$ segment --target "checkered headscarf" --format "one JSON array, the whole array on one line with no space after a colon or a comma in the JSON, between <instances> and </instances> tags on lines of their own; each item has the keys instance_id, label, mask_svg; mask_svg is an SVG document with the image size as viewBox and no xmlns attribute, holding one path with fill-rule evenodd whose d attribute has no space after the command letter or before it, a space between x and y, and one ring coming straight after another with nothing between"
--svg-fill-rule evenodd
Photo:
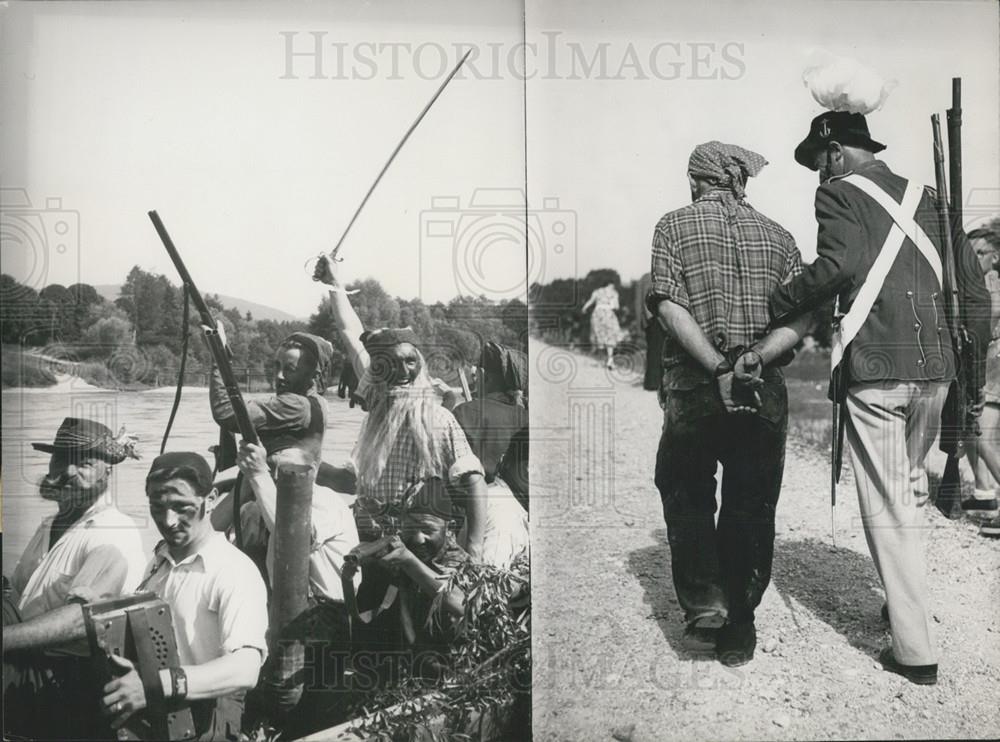
<instances>
[{"instance_id":1,"label":"checkered headscarf","mask_svg":"<svg viewBox=\"0 0 1000 742\"><path fill-rule=\"evenodd\" d=\"M738 146L715 141L711 141L699 145L694 149L689 159L688 172L695 178L708 181L731 193L732 197L723 197L729 214L735 214L735 203L743 198L745 194L744 186L747 178L756 176L767 163L765 158L756 153Z\"/></svg>"}]
</instances>

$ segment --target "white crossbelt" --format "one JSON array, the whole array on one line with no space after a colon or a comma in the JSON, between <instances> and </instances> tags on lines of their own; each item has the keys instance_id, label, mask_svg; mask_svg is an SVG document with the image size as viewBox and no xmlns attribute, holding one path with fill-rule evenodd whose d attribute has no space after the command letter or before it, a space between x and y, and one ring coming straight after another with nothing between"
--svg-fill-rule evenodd
<instances>
[{"instance_id":1,"label":"white crossbelt","mask_svg":"<svg viewBox=\"0 0 1000 742\"><path fill-rule=\"evenodd\" d=\"M906 238L910 239L930 265L940 286L942 282L942 266L940 257L935 246L914 219L923 188L908 180L902 201L898 203L880 187L872 181L857 174L852 174L842 179L861 190L882 206L892 219L893 224L867 277L850 309L842 319L834 335L831 354L831 372L839 364L848 345L856 336L867 319L891 268Z\"/></svg>"}]
</instances>

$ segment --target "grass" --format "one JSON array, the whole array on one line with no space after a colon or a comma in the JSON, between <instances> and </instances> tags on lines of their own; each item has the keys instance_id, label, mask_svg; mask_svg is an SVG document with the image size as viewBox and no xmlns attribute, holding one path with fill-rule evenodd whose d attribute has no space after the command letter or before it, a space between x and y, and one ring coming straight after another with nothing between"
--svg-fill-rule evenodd
<instances>
[{"instance_id":1,"label":"grass","mask_svg":"<svg viewBox=\"0 0 1000 742\"><path fill-rule=\"evenodd\" d=\"M25 354L16 346L3 346L0 361L2 368L2 388L35 387L53 386L57 380L44 362Z\"/></svg>"},{"instance_id":2,"label":"grass","mask_svg":"<svg viewBox=\"0 0 1000 742\"><path fill-rule=\"evenodd\" d=\"M827 397L829 378L829 353L822 351L806 351L798 354L795 360L785 369L789 403L789 437L829 453L832 439L832 404Z\"/></svg>"}]
</instances>

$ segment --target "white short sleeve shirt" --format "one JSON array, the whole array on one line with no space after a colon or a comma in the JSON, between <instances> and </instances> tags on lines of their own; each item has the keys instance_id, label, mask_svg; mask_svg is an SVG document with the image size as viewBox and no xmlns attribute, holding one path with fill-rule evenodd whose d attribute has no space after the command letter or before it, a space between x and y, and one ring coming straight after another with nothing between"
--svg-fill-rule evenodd
<instances>
[{"instance_id":1,"label":"white short sleeve shirt","mask_svg":"<svg viewBox=\"0 0 1000 742\"><path fill-rule=\"evenodd\" d=\"M181 665L200 665L243 647L252 647L260 650L262 661L267 655L266 634L268 623L266 587L257 568L249 558L226 540L222 533L214 533L197 553L177 563L171 558L165 542L159 543L140 589L154 592L170 605Z\"/></svg>"}]
</instances>

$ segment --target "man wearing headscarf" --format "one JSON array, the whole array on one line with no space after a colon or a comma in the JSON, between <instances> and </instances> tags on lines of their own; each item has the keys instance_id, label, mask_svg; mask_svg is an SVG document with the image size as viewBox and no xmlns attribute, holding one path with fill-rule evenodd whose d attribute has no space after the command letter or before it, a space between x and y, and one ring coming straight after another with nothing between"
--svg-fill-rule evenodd
<instances>
[{"instance_id":1,"label":"man wearing headscarf","mask_svg":"<svg viewBox=\"0 0 1000 742\"><path fill-rule=\"evenodd\" d=\"M706 649L714 646L718 660L733 667L751 661L756 643L754 612L769 582L773 552L775 510L782 478L787 417L787 398L780 368L770 365L761 383L751 387L734 380L732 362L748 346L764 337L769 321L768 300L774 289L801 272L801 258L790 233L751 207L744 198L747 179L758 174L766 163L763 156L737 146L714 141L697 146L690 157L687 173L693 204L666 214L654 228L649 308L666 329L660 397L664 418L654 477L661 496L671 552L674 585L686 618L688 642ZM720 463L724 466L721 509L716 527L716 471Z\"/></svg>"}]
</instances>

